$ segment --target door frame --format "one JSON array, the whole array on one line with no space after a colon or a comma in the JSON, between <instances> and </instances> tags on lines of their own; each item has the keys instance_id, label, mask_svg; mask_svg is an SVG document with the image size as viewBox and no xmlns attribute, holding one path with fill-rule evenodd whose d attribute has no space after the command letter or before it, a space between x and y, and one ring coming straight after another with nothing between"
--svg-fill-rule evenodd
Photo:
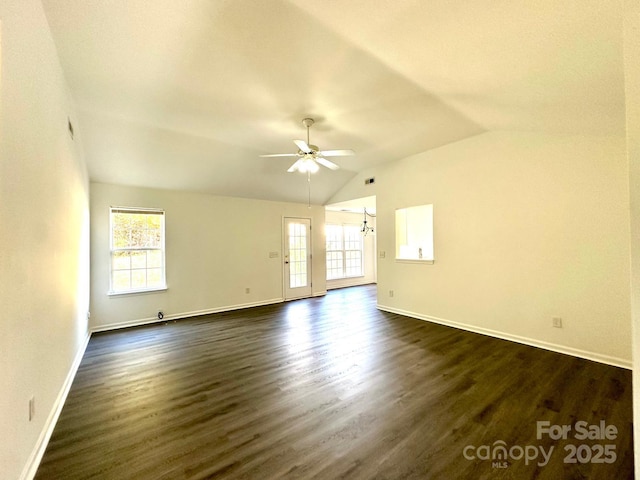
<instances>
[{"instance_id":1,"label":"door frame","mask_svg":"<svg viewBox=\"0 0 640 480\"><path fill-rule=\"evenodd\" d=\"M282 216L282 279L283 297L284 301L293 300L303 298L309 298L313 296L313 241L312 234L313 222L311 217L293 216ZM303 292L303 294L294 296L288 296L289 275L288 260L286 253L288 239L287 222L290 220L302 220L309 223L308 238L308 243L309 249L307 257L308 278L309 284L308 291Z\"/></svg>"}]
</instances>

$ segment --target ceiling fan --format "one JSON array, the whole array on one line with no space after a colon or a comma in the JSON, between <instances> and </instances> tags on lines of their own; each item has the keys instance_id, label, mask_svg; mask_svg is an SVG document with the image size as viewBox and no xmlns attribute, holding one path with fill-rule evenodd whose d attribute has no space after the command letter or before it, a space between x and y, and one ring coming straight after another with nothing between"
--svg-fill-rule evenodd
<instances>
[{"instance_id":1,"label":"ceiling fan","mask_svg":"<svg viewBox=\"0 0 640 480\"><path fill-rule=\"evenodd\" d=\"M332 170L336 170L340 168L338 165L323 157L349 156L356 155L354 151L349 149L337 150L321 150L315 145L310 144L309 139L309 128L316 122L311 118L305 118L301 121L307 129L307 141L299 140L294 140L294 142L299 149L297 153L287 154L272 154L260 155L260 157L298 157L298 159L286 172L298 171L304 173L316 173L319 169L319 164Z\"/></svg>"}]
</instances>

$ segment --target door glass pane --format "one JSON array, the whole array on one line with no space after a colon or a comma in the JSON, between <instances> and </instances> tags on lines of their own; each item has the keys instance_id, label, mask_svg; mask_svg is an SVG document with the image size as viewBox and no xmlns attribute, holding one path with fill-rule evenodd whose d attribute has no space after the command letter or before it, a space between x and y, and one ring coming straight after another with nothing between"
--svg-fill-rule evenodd
<instances>
[{"instance_id":1,"label":"door glass pane","mask_svg":"<svg viewBox=\"0 0 640 480\"><path fill-rule=\"evenodd\" d=\"M290 288L307 287L307 238L305 225L297 223L289 223L289 245L290 273L289 284Z\"/></svg>"}]
</instances>

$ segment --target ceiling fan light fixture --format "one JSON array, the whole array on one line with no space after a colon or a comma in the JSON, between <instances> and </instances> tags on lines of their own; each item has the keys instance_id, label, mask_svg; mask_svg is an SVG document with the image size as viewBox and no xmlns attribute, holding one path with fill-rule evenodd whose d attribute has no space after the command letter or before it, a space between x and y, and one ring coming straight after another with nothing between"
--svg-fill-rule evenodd
<instances>
[{"instance_id":1,"label":"ceiling fan light fixture","mask_svg":"<svg viewBox=\"0 0 640 480\"><path fill-rule=\"evenodd\" d=\"M318 164L311 158L304 158L299 162L297 170L303 173L314 173L318 172L319 168Z\"/></svg>"},{"instance_id":2,"label":"ceiling fan light fixture","mask_svg":"<svg viewBox=\"0 0 640 480\"><path fill-rule=\"evenodd\" d=\"M320 150L318 146L310 143L309 132L309 128L315 123L313 118L305 118L301 121L307 130L307 140L293 140L294 144L298 147L297 153L291 154L268 154L260 155L260 157L298 157L298 160L292 164L286 172L292 172L297 171L310 174L318 172L321 166L325 167L331 170L338 170L340 166L323 157L347 156L354 155L355 151L346 149L340 150Z\"/></svg>"}]
</instances>

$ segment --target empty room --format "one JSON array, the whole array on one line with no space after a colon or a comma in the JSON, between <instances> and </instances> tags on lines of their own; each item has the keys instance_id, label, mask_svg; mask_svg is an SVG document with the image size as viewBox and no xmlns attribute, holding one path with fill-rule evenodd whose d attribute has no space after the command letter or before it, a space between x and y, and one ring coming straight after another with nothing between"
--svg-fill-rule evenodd
<instances>
[{"instance_id":1,"label":"empty room","mask_svg":"<svg viewBox=\"0 0 640 480\"><path fill-rule=\"evenodd\" d=\"M0 478L9 480L148 479L630 479L640 476L640 104L640 5L630 0L451 1L169 0L0 0L0 379Z\"/></svg>"}]
</instances>

